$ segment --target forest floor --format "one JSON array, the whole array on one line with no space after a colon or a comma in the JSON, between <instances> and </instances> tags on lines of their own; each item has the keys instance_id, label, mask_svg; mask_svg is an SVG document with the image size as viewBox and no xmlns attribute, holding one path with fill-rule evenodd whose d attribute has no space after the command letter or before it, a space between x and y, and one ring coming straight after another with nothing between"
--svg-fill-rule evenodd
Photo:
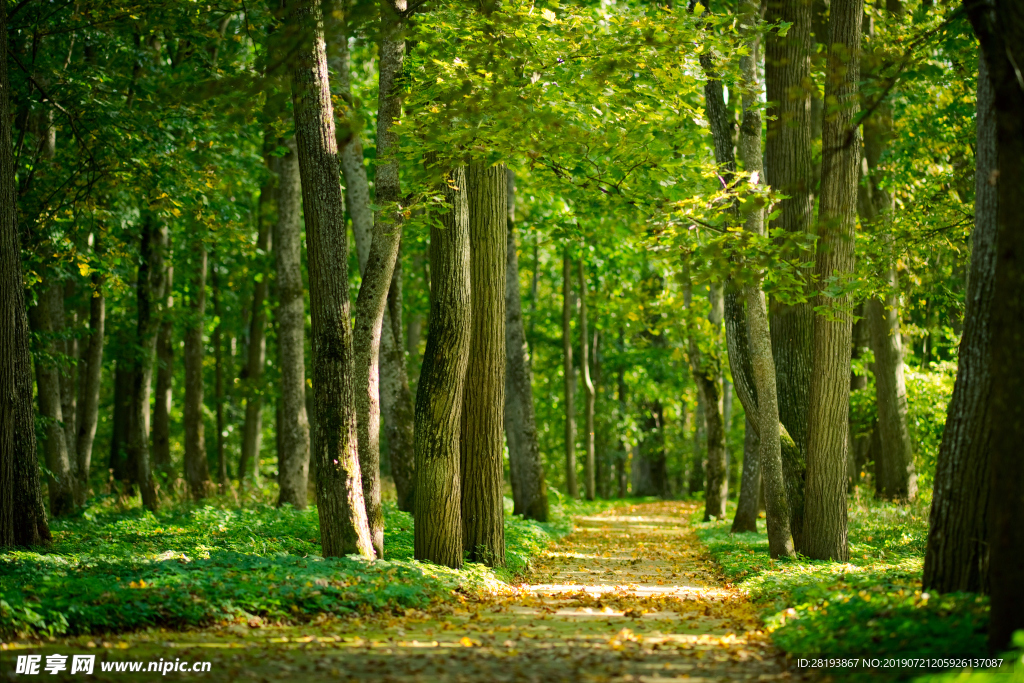
<instances>
[{"instance_id":1,"label":"forest floor","mask_svg":"<svg viewBox=\"0 0 1024 683\"><path fill-rule=\"evenodd\" d=\"M210 662L209 673L168 673L165 679L284 681L667 681L697 677L710 680L791 680L796 677L772 643L753 604L725 580L697 537L691 518L699 505L691 502L654 502L621 506L575 520L575 530L541 553L520 584L458 595L458 600L397 613L327 619L300 626L228 625L215 628L178 631L156 629L102 638L95 636L61 637L31 652L47 655L97 654L92 680L154 680L165 676L101 671L101 662L164 661ZM82 676L68 671L61 672L71 681ZM5 670L0 676L20 679Z\"/></svg>"}]
</instances>

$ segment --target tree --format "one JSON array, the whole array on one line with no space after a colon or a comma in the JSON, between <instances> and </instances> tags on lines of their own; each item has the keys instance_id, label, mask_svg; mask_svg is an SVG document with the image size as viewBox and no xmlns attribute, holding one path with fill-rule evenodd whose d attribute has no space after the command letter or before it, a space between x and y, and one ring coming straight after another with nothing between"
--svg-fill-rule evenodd
<instances>
[{"instance_id":1,"label":"tree","mask_svg":"<svg viewBox=\"0 0 1024 683\"><path fill-rule=\"evenodd\" d=\"M523 323L515 226L515 177L513 171L507 170L507 198L508 216L507 225L505 310L506 314L505 330L506 338L505 404L504 425L509 454L509 465L514 505L513 513L542 522L548 520L548 504L543 462L540 452L533 399L532 371Z\"/></svg>"},{"instance_id":2,"label":"tree","mask_svg":"<svg viewBox=\"0 0 1024 683\"><path fill-rule=\"evenodd\" d=\"M160 321L156 344L156 375L155 396L152 421L153 469L159 475L164 478L171 476L171 460L170 441L174 351L172 310L173 304L173 266L169 226L161 224L158 233L158 248L163 254L163 269L161 290L155 293L156 299L160 302L159 317Z\"/></svg>"},{"instance_id":3,"label":"tree","mask_svg":"<svg viewBox=\"0 0 1024 683\"><path fill-rule=\"evenodd\" d=\"M585 411L585 432L584 436L585 450L584 474L585 480L585 493L587 500L595 500L595 457L594 426L595 390L590 371L589 346L590 338L588 332L587 307L586 302L587 292L586 274L583 257L579 261L580 321L581 353L581 367L583 376Z\"/></svg>"},{"instance_id":4,"label":"tree","mask_svg":"<svg viewBox=\"0 0 1024 683\"><path fill-rule=\"evenodd\" d=\"M829 46L822 142L822 181L818 220L818 239L814 274L823 292L818 296L813 331L814 371L811 382L807 440L807 475L805 491L804 526L798 549L810 557L844 562L848 560L846 492L850 366L852 335L852 299L848 293L831 296L825 291L832 288L843 289L853 271L857 189L859 177L859 133L855 124L863 0L837 0L830 8Z\"/></svg>"},{"instance_id":5,"label":"tree","mask_svg":"<svg viewBox=\"0 0 1024 683\"><path fill-rule=\"evenodd\" d=\"M1020 561L1020 550L1024 545L1024 464L1018 454L1024 434L1024 407L1019 399L1024 393L1024 369L1018 348L1024 336L1024 197L1019 189L1024 177L1024 89L1020 84L1020 64L1024 63L1024 7L1017 3L998 0L993 3L963 3L985 56L993 90L996 136L996 170L989 177L997 186L996 228L993 291L989 322L990 335L989 358L992 373L989 414L991 429L989 473L990 485L987 514L990 555L991 610L989 632L990 649L996 650L1007 647L1014 631L1024 627L1024 565Z\"/></svg>"},{"instance_id":6,"label":"tree","mask_svg":"<svg viewBox=\"0 0 1024 683\"><path fill-rule=\"evenodd\" d=\"M810 107L811 85L810 58L811 50L811 0L768 0L765 20L770 24L785 22L791 24L787 32L771 32L766 36L765 55L765 71L767 134L765 145L766 183L789 198L779 203L779 215L771 224L770 229L780 228L797 236L811 232L813 217L813 194ZM797 445L796 458L783 458L783 465L794 543L800 549L803 526L803 488L812 362L813 309L808 303L788 304L773 298L770 309L770 326L780 420ZM804 262L812 260L812 254L798 253L795 257Z\"/></svg>"},{"instance_id":7,"label":"tree","mask_svg":"<svg viewBox=\"0 0 1024 683\"><path fill-rule=\"evenodd\" d=\"M994 95L984 53L979 51L978 64L974 225L963 334L960 344L956 379L937 460L922 585L924 589L942 592L987 592L989 588L988 504L989 494L989 452L993 430L990 420L992 369L989 352L991 341L991 312L994 299L998 190L990 180L998 164Z\"/></svg>"},{"instance_id":8,"label":"tree","mask_svg":"<svg viewBox=\"0 0 1024 683\"><path fill-rule=\"evenodd\" d=\"M204 355L203 333L205 322L208 258L205 242L200 238L194 241L191 247L193 272L190 287L190 319L185 331L184 346L184 361L185 381L183 410L184 432L184 472L191 496L197 501L205 497L208 467L205 438L204 409L203 360ZM219 337L213 340L215 355L219 363L220 346ZM218 457L218 467L222 458Z\"/></svg>"},{"instance_id":9,"label":"tree","mask_svg":"<svg viewBox=\"0 0 1024 683\"><path fill-rule=\"evenodd\" d=\"M354 367L346 258L348 253L341 188L338 179L338 163L333 110L329 88L322 16L319 4L309 0L290 1L286 25L289 39L296 41L291 66L293 104L308 249L312 323L313 385L316 416L313 449L317 472L317 500L324 556L339 556L354 553L372 558L373 551L363 498L358 453L353 381Z\"/></svg>"},{"instance_id":10,"label":"tree","mask_svg":"<svg viewBox=\"0 0 1024 683\"><path fill-rule=\"evenodd\" d=\"M101 272L97 271L91 274L91 289L89 295L89 324L87 341L82 358L82 367L79 371L80 394L78 404L76 451L78 461L76 469L79 477L78 490L80 498L79 503L83 504L87 496L92 452L98 420L106 315L106 298L103 290L104 278ZM101 238L98 234L94 236L94 253L100 253Z\"/></svg>"},{"instance_id":11,"label":"tree","mask_svg":"<svg viewBox=\"0 0 1024 683\"><path fill-rule=\"evenodd\" d=\"M442 226L431 225L430 234L431 289L427 343L417 389L415 442L416 448L415 472L416 476L414 550L416 558L455 568L461 567L463 550L460 490L460 444L464 389L471 335L471 309L469 213L465 166L456 166L444 179L442 189L449 209L442 217Z\"/></svg>"},{"instance_id":12,"label":"tree","mask_svg":"<svg viewBox=\"0 0 1024 683\"><path fill-rule=\"evenodd\" d=\"M573 364L573 357L571 323L574 304L572 288L572 268L568 247L566 247L563 257L563 296L562 327L565 416L564 441L567 495L574 500L578 495L575 447L575 411L574 400L575 378Z\"/></svg>"},{"instance_id":13,"label":"tree","mask_svg":"<svg viewBox=\"0 0 1024 683\"><path fill-rule=\"evenodd\" d=\"M506 355L504 326L506 321L505 303L507 256L507 182L505 164L492 165L480 160L469 162L466 174L469 221L471 303L471 337L463 396L460 447L460 469L463 545L472 560L492 566L503 566L505 562L503 491L503 420L505 409L505 383Z\"/></svg>"},{"instance_id":14,"label":"tree","mask_svg":"<svg viewBox=\"0 0 1024 683\"><path fill-rule=\"evenodd\" d=\"M277 360L280 378L278 437L279 505L290 504L301 509L306 507L308 497L307 486L310 456L310 426L306 408L306 395L304 345L305 327L304 294L301 267L301 185L295 139L281 141L288 151L278 161L277 204L277 219L274 226L277 306L275 312L277 328Z\"/></svg>"},{"instance_id":15,"label":"tree","mask_svg":"<svg viewBox=\"0 0 1024 683\"><path fill-rule=\"evenodd\" d=\"M29 351L29 332L25 305L18 224L10 109L10 85L7 66L8 48L7 5L0 2L0 279L0 354L5 360L0 366L0 547L37 545L50 542L51 537L40 491L32 392L32 366Z\"/></svg>"},{"instance_id":16,"label":"tree","mask_svg":"<svg viewBox=\"0 0 1024 683\"><path fill-rule=\"evenodd\" d=\"M129 462L134 465L136 481L139 487L143 505L150 510L156 510L158 506L157 492L151 471L149 437L150 393L152 382L157 326L152 310L154 289L159 292L162 288L162 258L155 235L157 229L155 216L147 209L143 209L141 221L140 256L136 286L137 312L134 369L131 397L128 436Z\"/></svg>"}]
</instances>

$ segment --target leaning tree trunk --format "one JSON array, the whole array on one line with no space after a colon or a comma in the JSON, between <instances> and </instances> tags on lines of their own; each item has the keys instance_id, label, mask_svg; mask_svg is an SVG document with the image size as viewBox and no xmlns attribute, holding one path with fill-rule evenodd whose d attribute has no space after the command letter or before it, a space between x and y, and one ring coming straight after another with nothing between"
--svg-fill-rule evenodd
<instances>
[{"instance_id":1,"label":"leaning tree trunk","mask_svg":"<svg viewBox=\"0 0 1024 683\"><path fill-rule=\"evenodd\" d=\"M427 344L418 385L416 407L416 480L414 540L415 558L455 568L461 567L463 550L460 490L460 443L463 397L471 334L470 242L465 167L458 166L444 180L444 195L451 208L442 218L443 227L431 227L430 242L431 290Z\"/></svg>"},{"instance_id":2,"label":"leaning tree trunk","mask_svg":"<svg viewBox=\"0 0 1024 683\"><path fill-rule=\"evenodd\" d=\"M185 383L183 409L184 435L184 473L192 498L199 500L206 496L206 478L203 473L208 470L205 439L204 409L203 360L204 355L203 335L206 301L206 281L208 262L206 246L200 239L192 244L193 277L190 289L190 320L185 332L184 345L184 377Z\"/></svg>"},{"instance_id":3,"label":"leaning tree trunk","mask_svg":"<svg viewBox=\"0 0 1024 683\"><path fill-rule=\"evenodd\" d=\"M313 458L317 461L317 502L324 556L340 556L355 553L372 558L374 551L366 518L357 448L357 434L353 384L354 366L347 269L348 244L345 227L343 197L338 178L338 154L328 77L321 6L311 0L292 0L285 28L296 43L291 60L292 94L307 237L312 321L313 381L316 414Z\"/></svg>"},{"instance_id":4,"label":"leaning tree trunk","mask_svg":"<svg viewBox=\"0 0 1024 683\"><path fill-rule=\"evenodd\" d=\"M165 479L171 476L170 435L170 414L172 403L172 386L174 370L173 364L174 358L173 327L171 312L173 305L173 267L170 257L171 252L168 226L164 225L160 227L160 247L164 252L163 288L156 295L161 302L160 325L156 345L157 367L152 429L153 455L153 471Z\"/></svg>"},{"instance_id":5,"label":"leaning tree trunk","mask_svg":"<svg viewBox=\"0 0 1024 683\"><path fill-rule=\"evenodd\" d=\"M992 367L988 351L991 343L991 315L994 299L998 190L989 180L998 166L994 95L985 57L980 52L977 95L975 201L971 261L965 305L964 326L959 352L957 375L937 460L923 577L923 589L941 592L988 592L989 549L988 544L989 453L992 430L990 411Z\"/></svg>"},{"instance_id":6,"label":"leaning tree trunk","mask_svg":"<svg viewBox=\"0 0 1024 683\"><path fill-rule=\"evenodd\" d=\"M745 438L743 482L733 530L755 530L761 491L765 492L769 552L772 557L792 556L794 552L791 528L791 500L803 490L786 490L786 460L794 464L800 463L799 450L780 422L775 367L765 296L758 281L742 288L747 310L745 314L738 293L730 292L726 300L726 332L734 386L747 414L746 428L756 431L757 466L747 464L750 442ZM760 86L758 82L758 39L752 38L750 45L750 54L741 58L740 65L744 80L743 101L743 116L740 128L739 153L753 190L760 184L763 171L761 144L761 119L758 107ZM764 235L764 213L756 207L745 216L744 229L753 234ZM753 26L759 13L756 3L748 2L743 10L748 26Z\"/></svg>"},{"instance_id":7,"label":"leaning tree trunk","mask_svg":"<svg viewBox=\"0 0 1024 683\"><path fill-rule=\"evenodd\" d=\"M37 305L30 311L32 326L41 343L35 361L37 391L40 416L45 419L44 442L46 467L49 471L47 482L51 516L56 517L71 514L75 508L74 484L75 479L65 441L61 400L60 371L57 362L58 346L54 338L53 315L62 294L61 284L53 284L40 292Z\"/></svg>"},{"instance_id":8,"label":"leaning tree trunk","mask_svg":"<svg viewBox=\"0 0 1024 683\"><path fill-rule=\"evenodd\" d=\"M804 530L798 550L814 559L848 560L846 489L850 366L852 335L852 300L849 294L832 297L820 293L816 305L829 308L829 315L817 314L814 319L814 370L811 385L807 448L807 471L804 507ZM860 142L855 120L863 1L859 0L834 0L831 7L829 49L825 96L827 107L823 124L822 184L819 211L819 237L815 262L815 275L820 287L825 288L830 279L838 277L843 282L853 275Z\"/></svg>"},{"instance_id":9,"label":"leaning tree trunk","mask_svg":"<svg viewBox=\"0 0 1024 683\"><path fill-rule=\"evenodd\" d=\"M136 360L134 369L128 439L129 453L129 462L134 462L136 481L139 486L143 505L150 510L156 510L158 506L157 494L151 468L149 438L150 397L157 331L157 322L152 312L154 290L158 292L162 289L162 255L154 237L154 217L143 213L140 258L136 288L137 297Z\"/></svg>"},{"instance_id":10,"label":"leaning tree trunk","mask_svg":"<svg viewBox=\"0 0 1024 683\"><path fill-rule=\"evenodd\" d=\"M278 161L277 214L273 237L276 272L276 290L278 301L275 315L277 326L277 360L280 376L278 407L280 412L278 435L279 505L290 504L301 510L307 506L310 456L310 426L306 406L306 397L304 347L305 325L304 292L301 268L301 186L297 151L294 138L283 142L288 151Z\"/></svg>"},{"instance_id":11,"label":"leaning tree trunk","mask_svg":"<svg viewBox=\"0 0 1024 683\"><path fill-rule=\"evenodd\" d=\"M78 490L80 498L79 502L84 503L88 494L92 452L98 420L99 399L101 386L105 323L105 297L102 290L104 279L100 272L93 272L92 277L92 286L89 302L89 331L79 375L80 394L78 404L76 455L78 459L76 470L79 478ZM95 236L94 251L99 253L99 237Z\"/></svg>"},{"instance_id":12,"label":"leaning tree trunk","mask_svg":"<svg viewBox=\"0 0 1024 683\"><path fill-rule=\"evenodd\" d=\"M988 541L990 552L991 611L989 629L989 649L995 653L1007 647L1014 632L1024 627L1024 565L1021 561L1021 550L1024 546L1024 461L1020 456L1020 445L1024 438L1024 359L1019 352L1024 333L1024 194L1019 190L1024 180L1024 90L1021 86L1020 66L1024 63L1024 6L1014 2L963 3L983 49L994 94L997 169L988 178L997 185L996 244L994 263L993 303L990 313L988 353L992 371L989 413L991 429L989 455Z\"/></svg>"},{"instance_id":13,"label":"leaning tree trunk","mask_svg":"<svg viewBox=\"0 0 1024 683\"><path fill-rule=\"evenodd\" d=\"M470 559L491 566L504 566L505 548L503 498L503 419L505 408L505 310L507 225L507 183L505 166L473 161L468 165L466 182L469 215L471 306L471 339L463 395L460 452L461 496L463 548L468 551Z\"/></svg>"},{"instance_id":14,"label":"leaning tree trunk","mask_svg":"<svg viewBox=\"0 0 1024 683\"><path fill-rule=\"evenodd\" d=\"M584 436L585 452L584 472L585 484L585 495L587 500L595 500L595 459L594 426L595 390L590 371L588 326L586 300L587 294L586 275L582 257L579 262L580 329L581 345L581 366L583 378L585 409L585 432Z\"/></svg>"},{"instance_id":15,"label":"leaning tree trunk","mask_svg":"<svg viewBox=\"0 0 1024 683\"><path fill-rule=\"evenodd\" d=\"M270 221L260 214L256 250L258 264L255 269L257 274L254 281L248 350L243 378L245 383L246 405L242 437L242 448L239 471L240 485L251 462L251 473L254 486L259 484L259 460L262 438L263 386L263 374L266 361L266 318L265 303L268 292L270 257L272 246ZM272 186L261 188L261 205L275 192Z\"/></svg>"},{"instance_id":16,"label":"leaning tree trunk","mask_svg":"<svg viewBox=\"0 0 1024 683\"><path fill-rule=\"evenodd\" d=\"M513 514L543 522L548 520L548 504L544 472L544 464L540 454L532 391L532 374L523 325L515 231L515 196L514 173L508 170L508 224L506 254L507 258L505 301L506 318L505 327L507 356L506 365L506 396L504 421L514 505Z\"/></svg>"},{"instance_id":17,"label":"leaning tree trunk","mask_svg":"<svg viewBox=\"0 0 1024 683\"><path fill-rule=\"evenodd\" d=\"M0 317L0 356L5 360L0 365L0 547L38 545L51 540L40 488L32 391L32 365L29 350L29 334L24 295L19 237L10 111L10 89L7 67L7 4L0 2Z\"/></svg>"},{"instance_id":18,"label":"leaning tree trunk","mask_svg":"<svg viewBox=\"0 0 1024 683\"><path fill-rule=\"evenodd\" d=\"M779 228L798 237L811 232L813 219L813 188L810 107L810 57L814 47L811 35L811 17L812 3L805 0L768 0L766 19L768 23L788 22L792 25L786 33L773 31L767 33L765 55L765 74L767 109L767 133L765 151L767 185L789 198L778 203L779 215L770 227ZM813 365L812 344L814 317L812 303L790 305L772 300L770 315L770 330L778 400L779 418L796 444L795 458L782 458L793 537L796 547L800 547L803 528L803 495L810 387ZM802 262L812 261L813 254L802 251L790 255Z\"/></svg>"},{"instance_id":19,"label":"leaning tree trunk","mask_svg":"<svg viewBox=\"0 0 1024 683\"><path fill-rule=\"evenodd\" d=\"M572 291L572 268L567 246L563 256L563 314L562 318L563 364L565 412L564 442L567 495L574 500L578 494L575 446L575 419L573 354L571 328L571 322L574 305Z\"/></svg>"}]
</instances>

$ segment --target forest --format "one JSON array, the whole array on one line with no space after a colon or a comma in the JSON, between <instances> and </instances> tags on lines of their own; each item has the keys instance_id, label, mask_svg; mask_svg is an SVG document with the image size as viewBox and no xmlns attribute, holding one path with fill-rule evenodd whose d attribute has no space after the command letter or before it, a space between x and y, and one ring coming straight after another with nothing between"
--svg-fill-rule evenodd
<instances>
[{"instance_id":1,"label":"forest","mask_svg":"<svg viewBox=\"0 0 1024 683\"><path fill-rule=\"evenodd\" d=\"M834 680L1007 681L1024 675L1024 191L1024 4L1013 0L257 0L0 0L0 679L118 679L474 681Z\"/></svg>"}]
</instances>

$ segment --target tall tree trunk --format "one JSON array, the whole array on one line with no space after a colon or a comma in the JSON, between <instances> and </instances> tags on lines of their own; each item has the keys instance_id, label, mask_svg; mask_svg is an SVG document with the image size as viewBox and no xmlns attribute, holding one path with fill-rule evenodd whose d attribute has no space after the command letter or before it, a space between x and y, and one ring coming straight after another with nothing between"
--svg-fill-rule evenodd
<instances>
[{"instance_id":1,"label":"tall tree trunk","mask_svg":"<svg viewBox=\"0 0 1024 683\"><path fill-rule=\"evenodd\" d=\"M7 3L0 3L0 317L0 356L5 360L0 365L0 547L38 545L51 540L40 488L32 392L32 365L29 350L29 336L22 277L10 112L10 89L7 66Z\"/></svg>"},{"instance_id":2,"label":"tall tree trunk","mask_svg":"<svg viewBox=\"0 0 1024 683\"><path fill-rule=\"evenodd\" d=\"M582 257L579 262L580 329L581 347L581 366L583 378L585 407L585 432L584 436L585 452L584 474L585 478L585 495L587 500L595 500L595 456L594 427L595 391L590 371L588 322L586 301L587 293L586 274Z\"/></svg>"},{"instance_id":3,"label":"tall tree trunk","mask_svg":"<svg viewBox=\"0 0 1024 683\"><path fill-rule=\"evenodd\" d=\"M204 355L203 335L206 301L206 281L208 262L206 246L200 239L192 244L193 277L190 288L190 319L184 336L184 378L185 382L183 411L184 433L184 474L191 496L198 501L206 495L204 471L207 462L203 408L204 394L202 363ZM214 353L219 353L217 345Z\"/></svg>"},{"instance_id":4,"label":"tall tree trunk","mask_svg":"<svg viewBox=\"0 0 1024 683\"><path fill-rule=\"evenodd\" d=\"M154 217L143 213L140 258L136 287L137 297L136 360L133 381L128 440L129 452L129 462L134 462L136 482L139 486L143 505L150 510L156 510L158 506L157 494L151 470L149 436L150 399L157 330L157 322L152 313L154 290L158 292L162 290L163 258L155 233Z\"/></svg>"},{"instance_id":5,"label":"tall tree trunk","mask_svg":"<svg viewBox=\"0 0 1024 683\"><path fill-rule=\"evenodd\" d=\"M750 532L757 532L756 523L758 516L758 497L761 480L759 464L759 439L756 429L752 423L751 416L747 414L744 436L744 444L742 474L736 512L731 529L731 533Z\"/></svg>"},{"instance_id":6,"label":"tall tree trunk","mask_svg":"<svg viewBox=\"0 0 1024 683\"><path fill-rule=\"evenodd\" d=\"M249 339L244 375L246 404L242 438L242 448L239 472L240 485L250 462L254 487L259 484L259 466L262 436L263 388L263 374L266 361L266 316L265 303L268 291L272 225L260 210L256 252L258 263L254 280ZM270 202L275 190L270 185L261 189L260 205ZM274 166L280 165L275 159Z\"/></svg>"},{"instance_id":7,"label":"tall tree trunk","mask_svg":"<svg viewBox=\"0 0 1024 683\"><path fill-rule=\"evenodd\" d=\"M443 190L450 209L442 218L443 226L430 229L430 257L431 273L430 310L427 343L417 390L416 413L416 477L414 546L415 558L455 568L461 567L463 550L460 490L460 443L464 388L471 337L471 305L469 217L465 168L459 165L445 178Z\"/></svg>"},{"instance_id":8,"label":"tall tree trunk","mask_svg":"<svg viewBox=\"0 0 1024 683\"><path fill-rule=\"evenodd\" d=\"M290 504L302 510L307 506L310 459L310 426L307 412L304 349L305 325L304 292L301 268L301 184L295 139L282 142L289 150L278 161L277 214L273 236L278 304L276 309L277 335L277 359L280 375L278 454L279 505Z\"/></svg>"},{"instance_id":9,"label":"tall tree trunk","mask_svg":"<svg viewBox=\"0 0 1024 683\"><path fill-rule=\"evenodd\" d=\"M74 296L75 285L73 279L68 279L65 283L63 290L55 296L51 313L53 317L53 328L61 338L57 340L57 349L63 356L59 365L61 408L65 442L71 471L73 478L72 486L76 502L81 497L77 489L78 480L76 447L77 389L76 385L78 348L77 333L77 313L75 309L67 310L65 302Z\"/></svg>"},{"instance_id":10,"label":"tall tree trunk","mask_svg":"<svg viewBox=\"0 0 1024 683\"><path fill-rule=\"evenodd\" d=\"M871 438L870 434L859 434L855 432L851 412L849 431L848 478L848 491L852 492L859 481L861 470L867 462L868 449ZM858 319L854 322L852 331L851 362L859 359L870 343L870 332L868 322L864 317L864 305L862 304L854 308L854 316ZM867 387L867 374L858 374L855 370L851 370L850 395Z\"/></svg>"},{"instance_id":11,"label":"tall tree trunk","mask_svg":"<svg viewBox=\"0 0 1024 683\"><path fill-rule=\"evenodd\" d=\"M575 446L575 420L573 351L572 344L571 323L574 305L572 289L572 270L568 247L566 247L563 257L563 311L562 322L565 416L564 441L567 495L574 500L578 495Z\"/></svg>"},{"instance_id":12,"label":"tall tree trunk","mask_svg":"<svg viewBox=\"0 0 1024 683\"><path fill-rule=\"evenodd\" d=\"M848 560L846 489L850 365L852 332L852 298L847 294L836 298L821 293L817 298L817 305L830 308L829 317L819 314L814 317L814 372L812 377L808 426L804 530L798 550L814 559ZM815 260L815 274L819 286L825 288L832 277L844 282L854 271L854 247L859 171L859 132L855 124L863 0L835 0L831 6L828 66L825 93L826 110L823 125L822 181L818 223L819 238Z\"/></svg>"},{"instance_id":13,"label":"tall tree trunk","mask_svg":"<svg viewBox=\"0 0 1024 683\"><path fill-rule=\"evenodd\" d=\"M173 324L171 315L173 304L173 266L171 262L171 247L168 228L164 224L160 229L160 247L164 252L163 288L156 295L161 304L159 331L156 344L156 357L157 361L155 395L152 430L153 454L153 471L163 479L167 479L172 475L170 449L170 415L172 403L172 387L174 371L174 357Z\"/></svg>"},{"instance_id":14,"label":"tall tree trunk","mask_svg":"<svg viewBox=\"0 0 1024 683\"><path fill-rule=\"evenodd\" d=\"M30 311L32 327L40 340L40 348L35 360L36 380L40 416L45 419L45 460L49 475L47 479L51 516L58 517L72 513L75 508L74 486L75 479L65 441L61 400L60 371L57 363L58 345L53 327L54 312L62 296L62 286L56 282L40 292L38 303Z\"/></svg>"},{"instance_id":15,"label":"tall tree trunk","mask_svg":"<svg viewBox=\"0 0 1024 683\"><path fill-rule=\"evenodd\" d=\"M505 166L473 161L467 167L467 197L469 212L471 305L471 339L463 395L460 451L461 494L463 545L471 560L494 566L503 566L505 562L503 495L503 420L505 409L505 369L507 355L505 345L505 300L507 257L507 183Z\"/></svg>"},{"instance_id":16,"label":"tall tree trunk","mask_svg":"<svg viewBox=\"0 0 1024 683\"><path fill-rule=\"evenodd\" d=\"M759 281L745 286L742 293L747 309L745 314L739 293L728 292L726 302L726 332L734 386L747 414L746 428L757 433L745 439L743 480L733 531L755 530L762 492L766 501L766 516L770 556L793 556L794 548L791 527L791 501L803 494L797 477L785 478L787 460L791 463L790 470L798 469L801 458L798 448L780 421L776 369L765 297ZM753 190L760 184L763 173L758 72L759 41L754 36L750 42L750 53L740 61L744 82L743 97L743 116L740 128L740 156ZM744 229L753 234L764 235L764 213L756 207L745 216ZM759 14L757 3L747 2L741 9L745 25L752 28L756 25ZM757 463L746 463L756 440Z\"/></svg>"},{"instance_id":17,"label":"tall tree trunk","mask_svg":"<svg viewBox=\"0 0 1024 683\"><path fill-rule=\"evenodd\" d=\"M508 169L508 215L505 305L506 315L505 331L507 352L504 425L509 454L509 462L514 504L513 514L543 522L548 520L548 504L543 460L540 454L532 391L532 373L523 325L515 226L515 188L514 173Z\"/></svg>"},{"instance_id":18,"label":"tall tree trunk","mask_svg":"<svg viewBox=\"0 0 1024 683\"><path fill-rule=\"evenodd\" d=\"M691 458L691 466L688 487L688 491L691 495L704 490L705 482L705 464L706 460L704 448L706 427L704 401L702 393L698 388L697 395Z\"/></svg>"},{"instance_id":19,"label":"tall tree trunk","mask_svg":"<svg viewBox=\"0 0 1024 683\"><path fill-rule=\"evenodd\" d=\"M101 386L105 323L105 297L102 289L104 278L99 272L92 272L92 287L89 299L89 332L82 359L82 366L79 371L80 394L78 403L77 432L76 447L79 503L83 505L89 491L89 480L92 452L98 420L99 399ZM94 237L94 251L99 252L99 236Z\"/></svg>"},{"instance_id":20,"label":"tall tree trunk","mask_svg":"<svg viewBox=\"0 0 1024 683\"><path fill-rule=\"evenodd\" d=\"M225 473L225 478L219 479L218 487L221 492L225 492L230 487L226 475L227 469L225 448L226 444L225 403L227 402L225 380L224 337L223 331L225 319L220 292L219 270L217 266L216 252L214 252L213 264L210 270L210 287L215 317L219 320L212 333L210 342L214 350L215 369L214 386L215 422L215 452L218 474ZM244 478L248 467L240 461L238 470L239 488L243 488ZM202 463L196 462L195 467L208 469L208 461L205 457ZM254 463L254 469L258 469L258 463Z\"/></svg>"},{"instance_id":21,"label":"tall tree trunk","mask_svg":"<svg viewBox=\"0 0 1024 683\"><path fill-rule=\"evenodd\" d=\"M975 223L972 235L972 252L965 305L964 328L959 350L958 369L937 460L923 577L923 588L940 592L989 592L989 552L988 539L989 457L992 432L990 395L993 377L989 350L992 336L991 319L994 297L998 194L997 186L989 180L998 168L997 134L993 90L984 53L979 52L976 128Z\"/></svg>"},{"instance_id":22,"label":"tall tree trunk","mask_svg":"<svg viewBox=\"0 0 1024 683\"><path fill-rule=\"evenodd\" d=\"M312 322L313 373L316 415L313 457L317 459L317 496L323 555L340 557L354 552L370 558L374 553L366 517L358 455L353 379L354 367L347 270L348 249L342 192L338 179L338 153L328 79L322 17L319 4L309 0L291 0L287 28L294 46L291 69L293 102L308 249Z\"/></svg>"},{"instance_id":23,"label":"tall tree trunk","mask_svg":"<svg viewBox=\"0 0 1024 683\"><path fill-rule=\"evenodd\" d=\"M620 326L618 344L620 356L620 360L617 372L617 388L618 416L620 423L625 418L627 410L626 395L627 390L625 380L625 366L621 358L624 351L624 334ZM626 472L626 465L629 453L628 444L620 434L618 445L618 452L616 464L616 471L618 494L618 498L625 498L628 492L628 480Z\"/></svg>"},{"instance_id":24,"label":"tall tree trunk","mask_svg":"<svg viewBox=\"0 0 1024 683\"><path fill-rule=\"evenodd\" d=\"M997 187L995 273L991 309L989 358L992 372L989 414L991 428L989 473L990 489L987 515L990 558L991 607L988 644L994 653L1008 646L1014 631L1024 627L1024 566L1020 555L1024 542L1024 461L1020 457L1020 445L1024 438L1024 366L1019 348L1024 335L1024 194L1019 190L1024 180L1024 91L1020 69L1024 61L1024 6L1015 2L998 0L994 3L963 3L983 49L994 94L997 169L989 178Z\"/></svg>"},{"instance_id":25,"label":"tall tree trunk","mask_svg":"<svg viewBox=\"0 0 1024 683\"><path fill-rule=\"evenodd\" d=\"M807 0L768 0L766 22L773 24L784 21L792 24L785 35L775 31L767 33L765 50L765 78L767 103L766 178L771 188L789 197L779 204L780 214L770 227L797 234L812 232L813 190L810 107L811 84L810 61L813 45L811 34L812 3ZM791 305L771 301L770 328L778 401L779 418L796 444L795 458L782 458L793 537L796 547L801 547L800 536L803 530L803 496L810 388L813 364L812 345L814 317L812 303ZM813 255L807 252L791 254L802 262L812 261ZM768 439L761 438L762 448Z\"/></svg>"}]
</instances>

